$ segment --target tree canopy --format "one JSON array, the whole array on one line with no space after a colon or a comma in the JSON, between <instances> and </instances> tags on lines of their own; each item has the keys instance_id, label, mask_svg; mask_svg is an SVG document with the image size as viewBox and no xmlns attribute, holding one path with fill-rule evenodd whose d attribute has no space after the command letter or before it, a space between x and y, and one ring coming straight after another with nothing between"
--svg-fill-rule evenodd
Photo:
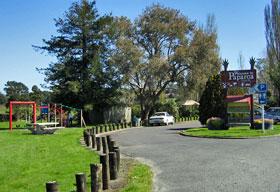
<instances>
[{"instance_id":1,"label":"tree canopy","mask_svg":"<svg viewBox=\"0 0 280 192\"><path fill-rule=\"evenodd\" d=\"M12 81L7 81L7 84L6 82L4 90L6 93L6 97L7 97L9 101L16 100L14 101L19 100L24 101L29 100L29 92L28 87L24 84L20 82Z\"/></svg>"},{"instance_id":2,"label":"tree canopy","mask_svg":"<svg viewBox=\"0 0 280 192\"><path fill-rule=\"evenodd\" d=\"M53 93L53 97L54 101L69 104L74 107L78 107L86 109L99 108L105 107L114 103L114 98L119 85L119 79L113 67L109 64L108 60L112 47L114 39L114 34L113 17L109 15L100 16L95 6L95 1L83 0L80 3L76 2L72 4L68 11L65 12L64 17L55 20L55 25L57 28L57 35L53 36L48 40L43 40L44 46L36 46L34 47L56 57L57 61L50 64L47 68L39 69L46 76L45 80L48 84L50 89Z\"/></svg>"},{"instance_id":3,"label":"tree canopy","mask_svg":"<svg viewBox=\"0 0 280 192\"><path fill-rule=\"evenodd\" d=\"M267 57L269 66L268 71L269 76L273 85L277 91L278 95L278 105L280 105L280 80L279 82L280 76L280 4L279 0L271 0L271 5L267 5L265 8L265 31L267 46Z\"/></svg>"},{"instance_id":4,"label":"tree canopy","mask_svg":"<svg viewBox=\"0 0 280 192\"><path fill-rule=\"evenodd\" d=\"M135 93L141 104L142 119L147 119L150 111L158 99L161 93L163 93L166 87L175 83L181 78L185 79L191 68L201 67L195 64L206 63L206 59L209 55L208 53L218 48L216 44L210 42L216 42L215 36L212 37L212 31L208 34L196 27L195 22L191 21L177 10L165 7L156 4L146 8L142 14L133 22L124 17L118 18L118 39L116 45L116 49L112 58L112 63L116 64L125 82ZM215 61L219 65L217 57Z\"/></svg>"}]
</instances>

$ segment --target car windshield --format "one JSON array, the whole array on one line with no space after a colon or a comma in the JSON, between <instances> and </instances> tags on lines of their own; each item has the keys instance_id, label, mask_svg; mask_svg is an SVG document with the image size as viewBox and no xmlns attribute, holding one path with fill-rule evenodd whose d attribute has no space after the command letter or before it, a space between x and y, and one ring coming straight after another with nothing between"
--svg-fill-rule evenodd
<instances>
[{"instance_id":1,"label":"car windshield","mask_svg":"<svg viewBox=\"0 0 280 192\"><path fill-rule=\"evenodd\" d=\"M165 116L165 113L161 112L157 113L155 113L154 116Z\"/></svg>"}]
</instances>

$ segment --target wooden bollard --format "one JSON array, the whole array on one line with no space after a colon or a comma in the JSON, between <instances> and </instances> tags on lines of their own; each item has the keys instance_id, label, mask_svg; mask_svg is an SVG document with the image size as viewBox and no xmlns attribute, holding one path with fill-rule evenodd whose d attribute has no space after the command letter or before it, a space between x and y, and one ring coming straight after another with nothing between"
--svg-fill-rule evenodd
<instances>
[{"instance_id":1,"label":"wooden bollard","mask_svg":"<svg viewBox=\"0 0 280 192\"><path fill-rule=\"evenodd\" d=\"M116 180L118 176L117 173L118 172L117 167L117 161L116 152L110 152L109 154L109 158L110 174L110 179L112 180Z\"/></svg>"},{"instance_id":2,"label":"wooden bollard","mask_svg":"<svg viewBox=\"0 0 280 192\"><path fill-rule=\"evenodd\" d=\"M95 133L98 134L99 134L99 126L96 126L95 129Z\"/></svg>"},{"instance_id":3,"label":"wooden bollard","mask_svg":"<svg viewBox=\"0 0 280 192\"><path fill-rule=\"evenodd\" d=\"M96 137L96 147L97 151L101 151L102 145L101 141L101 137Z\"/></svg>"},{"instance_id":4,"label":"wooden bollard","mask_svg":"<svg viewBox=\"0 0 280 192\"><path fill-rule=\"evenodd\" d=\"M83 173L78 173L75 175L76 179L76 184L77 192L86 192L86 187L87 189L86 182L86 175Z\"/></svg>"},{"instance_id":5,"label":"wooden bollard","mask_svg":"<svg viewBox=\"0 0 280 192\"><path fill-rule=\"evenodd\" d=\"M102 141L102 145L103 153L108 155L109 152L108 145L106 137L102 137L101 139Z\"/></svg>"},{"instance_id":6,"label":"wooden bollard","mask_svg":"<svg viewBox=\"0 0 280 192\"><path fill-rule=\"evenodd\" d=\"M46 183L46 192L59 192L58 187L58 185L56 181L50 181Z\"/></svg>"},{"instance_id":7,"label":"wooden bollard","mask_svg":"<svg viewBox=\"0 0 280 192\"><path fill-rule=\"evenodd\" d=\"M96 134L96 127L92 127L92 134Z\"/></svg>"},{"instance_id":8,"label":"wooden bollard","mask_svg":"<svg viewBox=\"0 0 280 192\"><path fill-rule=\"evenodd\" d=\"M106 136L108 148L110 151L111 140L112 140L110 135L108 135Z\"/></svg>"},{"instance_id":9,"label":"wooden bollard","mask_svg":"<svg viewBox=\"0 0 280 192\"><path fill-rule=\"evenodd\" d=\"M100 154L100 162L102 165L102 178L103 190L105 190L109 188L109 182L110 178L109 171L109 167L108 156L106 154L102 154L101 156Z\"/></svg>"},{"instance_id":10,"label":"wooden bollard","mask_svg":"<svg viewBox=\"0 0 280 192\"><path fill-rule=\"evenodd\" d=\"M119 147L116 146L113 148L115 153L116 153L117 167L117 171L121 170L120 169L120 151Z\"/></svg>"},{"instance_id":11,"label":"wooden bollard","mask_svg":"<svg viewBox=\"0 0 280 192\"><path fill-rule=\"evenodd\" d=\"M101 167L99 165L95 164L90 164L90 168L91 182L91 192L98 192L102 190L102 178L99 176L102 176L98 173L101 171Z\"/></svg>"},{"instance_id":12,"label":"wooden bollard","mask_svg":"<svg viewBox=\"0 0 280 192\"><path fill-rule=\"evenodd\" d=\"M116 145L116 141L112 140L111 139L109 146L109 152L114 152L114 148Z\"/></svg>"},{"instance_id":13,"label":"wooden bollard","mask_svg":"<svg viewBox=\"0 0 280 192\"><path fill-rule=\"evenodd\" d=\"M96 147L96 136L97 135L93 134L91 136L92 140L91 138L92 142L92 148L95 149Z\"/></svg>"},{"instance_id":14,"label":"wooden bollard","mask_svg":"<svg viewBox=\"0 0 280 192\"><path fill-rule=\"evenodd\" d=\"M104 129L103 131L103 126L101 124L99 128L100 128L100 133L103 133Z\"/></svg>"},{"instance_id":15,"label":"wooden bollard","mask_svg":"<svg viewBox=\"0 0 280 192\"><path fill-rule=\"evenodd\" d=\"M107 124L104 125L105 131L106 132L108 132L108 128Z\"/></svg>"},{"instance_id":16,"label":"wooden bollard","mask_svg":"<svg viewBox=\"0 0 280 192\"><path fill-rule=\"evenodd\" d=\"M84 130L83 133L84 142L86 143L86 130Z\"/></svg>"},{"instance_id":17,"label":"wooden bollard","mask_svg":"<svg viewBox=\"0 0 280 192\"><path fill-rule=\"evenodd\" d=\"M88 131L87 136L87 142L86 143L88 147L91 147L92 145L92 140L91 135Z\"/></svg>"}]
</instances>

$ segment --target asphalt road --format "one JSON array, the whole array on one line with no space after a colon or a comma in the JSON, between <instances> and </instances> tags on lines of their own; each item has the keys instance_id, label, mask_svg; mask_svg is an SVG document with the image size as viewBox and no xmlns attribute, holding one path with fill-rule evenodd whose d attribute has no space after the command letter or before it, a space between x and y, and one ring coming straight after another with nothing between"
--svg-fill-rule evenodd
<instances>
[{"instance_id":1,"label":"asphalt road","mask_svg":"<svg viewBox=\"0 0 280 192\"><path fill-rule=\"evenodd\" d=\"M136 158L146 163L152 167L155 174L154 183L154 191L166 192L250 192L280 192L280 137L256 139L211 139L187 137L181 136L177 133L179 129L196 126L200 126L198 122L188 122L190 123L170 126L154 127L146 127L135 129L128 129L122 132L117 133L113 136L120 145L122 154Z\"/></svg>"}]
</instances>

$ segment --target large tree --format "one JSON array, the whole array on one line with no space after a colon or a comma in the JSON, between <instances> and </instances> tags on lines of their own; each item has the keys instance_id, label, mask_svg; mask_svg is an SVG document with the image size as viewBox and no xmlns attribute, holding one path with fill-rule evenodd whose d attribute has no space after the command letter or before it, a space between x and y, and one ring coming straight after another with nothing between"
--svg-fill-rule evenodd
<instances>
[{"instance_id":1,"label":"large tree","mask_svg":"<svg viewBox=\"0 0 280 192\"><path fill-rule=\"evenodd\" d=\"M268 70L269 76L271 80L273 85L277 91L278 97L277 102L278 100L278 107L280 104L280 80L279 82L280 76L280 4L279 0L271 0L271 5L267 5L265 8L265 31L267 46L267 57L269 66Z\"/></svg>"},{"instance_id":2,"label":"large tree","mask_svg":"<svg viewBox=\"0 0 280 192\"><path fill-rule=\"evenodd\" d=\"M217 28L214 15L208 15L207 17L206 26L201 26L195 31L193 40L190 45L192 61L191 67L188 71L188 75L179 81L179 94L180 100L185 101L186 98L191 98L199 101L200 96L201 96L204 89L207 81L209 77L215 74L219 73L221 66L221 60L219 56L219 48L217 40L218 36L217 32Z\"/></svg>"},{"instance_id":3,"label":"large tree","mask_svg":"<svg viewBox=\"0 0 280 192\"><path fill-rule=\"evenodd\" d=\"M20 101L24 101L29 100L29 91L27 86L21 82L12 81L8 81L5 85L4 91L6 92L6 96L8 99L8 101L13 101L11 100Z\"/></svg>"},{"instance_id":4,"label":"large tree","mask_svg":"<svg viewBox=\"0 0 280 192\"><path fill-rule=\"evenodd\" d=\"M88 109L100 109L113 103L119 83L118 78L115 73L114 68L109 64L108 59L112 48L114 32L113 19L110 15L99 15L95 6L95 1L83 0L82 1L73 3L69 10L65 12L64 17L55 20L55 24L57 28L57 35L53 36L48 40L43 40L45 46L35 47L56 57L57 61L50 64L46 69L39 69L46 75L45 79L53 92L55 101L77 107Z\"/></svg>"},{"instance_id":5,"label":"large tree","mask_svg":"<svg viewBox=\"0 0 280 192\"><path fill-rule=\"evenodd\" d=\"M135 93L140 102L141 108L141 116L142 120L146 120L151 110L160 96L168 86L173 84L179 79L188 75L188 71L192 68L192 64L195 64L197 51L201 51L201 54L208 53L208 48L201 38L201 43L205 48L199 49L196 43L198 37L203 32L196 27L194 22L188 19L177 10L169 8L157 4L146 8L142 14L133 23L125 18L119 18L118 24L119 28L119 38L117 44L117 48L111 62L117 65L124 79L130 87ZM211 39L203 39L208 41Z\"/></svg>"}]
</instances>

